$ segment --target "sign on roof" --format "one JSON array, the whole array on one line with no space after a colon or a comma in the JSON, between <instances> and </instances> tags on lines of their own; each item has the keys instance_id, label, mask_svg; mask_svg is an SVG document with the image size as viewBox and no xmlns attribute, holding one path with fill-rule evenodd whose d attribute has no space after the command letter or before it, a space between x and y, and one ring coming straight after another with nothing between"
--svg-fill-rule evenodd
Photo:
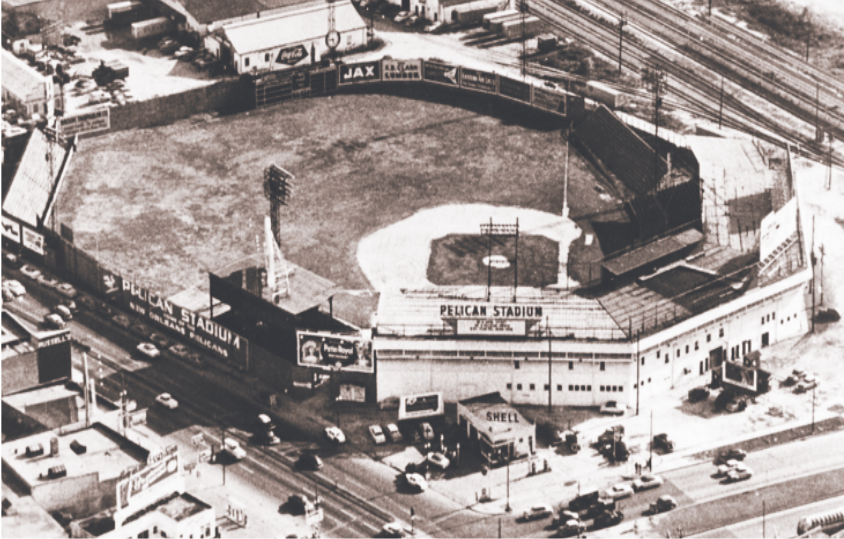
<instances>
[{"instance_id":1,"label":"sign on roof","mask_svg":"<svg viewBox=\"0 0 844 539\"><path fill-rule=\"evenodd\" d=\"M325 370L340 370L373 373L374 369L372 342L358 335L344 335L338 334L297 331L297 358L299 366L318 368Z\"/></svg>"},{"instance_id":2,"label":"sign on roof","mask_svg":"<svg viewBox=\"0 0 844 539\"><path fill-rule=\"evenodd\" d=\"M110 108L107 107L102 109L73 116L66 116L61 118L60 123L61 133L67 137L71 137L75 135L91 133L110 129Z\"/></svg>"},{"instance_id":3,"label":"sign on roof","mask_svg":"<svg viewBox=\"0 0 844 539\"><path fill-rule=\"evenodd\" d=\"M458 335L502 335L524 336L533 325L543 318L543 307L535 305L512 304L476 303L474 304L440 304L439 310L442 321L453 327Z\"/></svg>"},{"instance_id":4,"label":"sign on roof","mask_svg":"<svg viewBox=\"0 0 844 539\"><path fill-rule=\"evenodd\" d=\"M3 226L2 234L3 236L12 240L17 243L21 243L21 228L20 224L4 216L2 218L2 228Z\"/></svg>"}]
</instances>

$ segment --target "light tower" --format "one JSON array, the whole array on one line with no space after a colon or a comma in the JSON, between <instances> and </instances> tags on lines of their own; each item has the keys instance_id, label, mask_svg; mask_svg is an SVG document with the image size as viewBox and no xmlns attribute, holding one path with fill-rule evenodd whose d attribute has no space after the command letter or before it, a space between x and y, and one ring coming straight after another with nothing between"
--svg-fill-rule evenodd
<instances>
[{"instance_id":1,"label":"light tower","mask_svg":"<svg viewBox=\"0 0 844 539\"><path fill-rule=\"evenodd\" d=\"M270 216L265 218L264 251L266 261L267 283L270 288L272 301L275 305L283 297L289 294L289 276L292 272L281 254L280 246L281 242L280 230L281 208L287 205L293 191L293 175L275 164L264 170L264 193L270 202Z\"/></svg>"}]
</instances>

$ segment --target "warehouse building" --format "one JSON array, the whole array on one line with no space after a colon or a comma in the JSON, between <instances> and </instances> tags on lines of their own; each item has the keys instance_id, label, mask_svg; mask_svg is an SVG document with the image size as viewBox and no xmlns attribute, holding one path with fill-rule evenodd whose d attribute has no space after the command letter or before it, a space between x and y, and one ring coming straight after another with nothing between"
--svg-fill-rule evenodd
<instances>
[{"instance_id":1,"label":"warehouse building","mask_svg":"<svg viewBox=\"0 0 844 539\"><path fill-rule=\"evenodd\" d=\"M329 33L329 4L315 3L299 9L289 10L279 14L225 25L204 40L206 47L238 74L288 69L292 67L317 63L329 50L327 37ZM368 43L367 25L350 2L350 0L334 2L334 16L337 38L336 51L343 52L363 47Z\"/></svg>"},{"instance_id":2,"label":"warehouse building","mask_svg":"<svg viewBox=\"0 0 844 539\"><path fill-rule=\"evenodd\" d=\"M55 90L52 76L42 74L23 60L17 57L8 50L2 49L2 99L5 104L16 111L22 116L28 118L35 114L45 117L52 117L55 112Z\"/></svg>"},{"instance_id":3,"label":"warehouse building","mask_svg":"<svg viewBox=\"0 0 844 539\"><path fill-rule=\"evenodd\" d=\"M484 14L490 13L498 10L509 9L511 3L510 0L403 0L402 7L412 12L419 17L435 22L458 23L473 21L480 22Z\"/></svg>"},{"instance_id":4,"label":"warehouse building","mask_svg":"<svg viewBox=\"0 0 844 539\"><path fill-rule=\"evenodd\" d=\"M310 4L323 2L319 0L240 0L236 1L224 0L154 0L157 4L155 10L163 15L171 15L179 24L179 30L196 32L199 36L203 37L217 29L229 24L257 19L270 16Z\"/></svg>"}]
</instances>

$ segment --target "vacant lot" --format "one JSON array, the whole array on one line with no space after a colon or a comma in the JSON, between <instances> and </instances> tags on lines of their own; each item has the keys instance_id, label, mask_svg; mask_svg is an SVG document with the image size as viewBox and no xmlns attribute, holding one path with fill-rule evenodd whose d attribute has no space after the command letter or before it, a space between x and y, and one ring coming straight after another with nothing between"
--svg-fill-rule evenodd
<instances>
[{"instance_id":1,"label":"vacant lot","mask_svg":"<svg viewBox=\"0 0 844 539\"><path fill-rule=\"evenodd\" d=\"M465 109L442 104L382 95L343 95L330 98L295 101L267 109L205 121L186 121L158 128L124 132L82 141L70 168L59 206L61 220L74 228L76 242L111 267L160 292L170 294L193 285L207 286L206 272L256 252L269 204L263 195L262 171L274 163L291 171L297 177L291 205L284 211L282 250L289 259L348 288L369 287L355 259L358 241L368 234L427 208L449 203L482 203L523 207L554 213L561 212L565 148L559 130L540 131ZM613 205L598 197L591 168L572 150L569 168L570 180L569 202L574 216L585 216Z\"/></svg>"}]
</instances>

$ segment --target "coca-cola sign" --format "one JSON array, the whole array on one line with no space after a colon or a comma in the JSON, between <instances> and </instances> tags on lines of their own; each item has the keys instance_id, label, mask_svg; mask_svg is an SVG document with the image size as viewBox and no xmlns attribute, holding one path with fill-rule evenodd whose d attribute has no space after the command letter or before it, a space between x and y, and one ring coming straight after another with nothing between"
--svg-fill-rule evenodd
<instances>
[{"instance_id":1,"label":"coca-cola sign","mask_svg":"<svg viewBox=\"0 0 844 539\"><path fill-rule=\"evenodd\" d=\"M292 66L298 63L309 55L304 46L300 44L296 46L280 50L276 59L276 63L281 63Z\"/></svg>"}]
</instances>

